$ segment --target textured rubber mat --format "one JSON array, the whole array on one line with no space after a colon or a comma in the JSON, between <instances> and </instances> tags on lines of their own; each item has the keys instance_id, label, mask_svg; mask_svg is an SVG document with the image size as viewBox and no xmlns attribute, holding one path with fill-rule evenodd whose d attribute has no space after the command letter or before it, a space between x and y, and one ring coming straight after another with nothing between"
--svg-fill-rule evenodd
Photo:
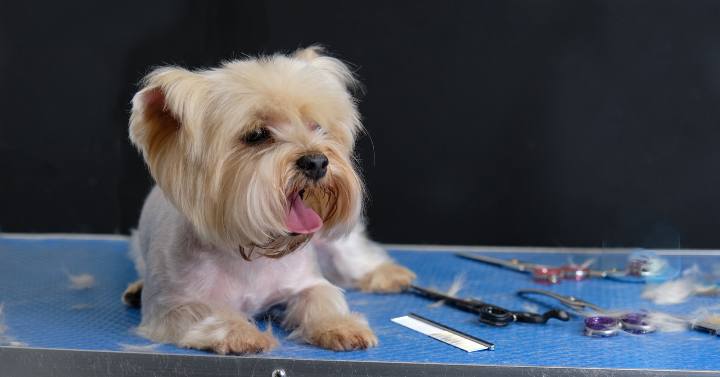
<instances>
[{"instance_id":1,"label":"textured rubber mat","mask_svg":"<svg viewBox=\"0 0 720 377\"><path fill-rule=\"evenodd\" d=\"M582 320L575 317L569 322L552 321L545 325L513 324L505 328L493 328L479 323L473 315L445 307L430 308L427 301L409 294L381 295L348 292L347 296L353 310L365 313L380 340L380 346L371 350L339 353L324 350L285 339L286 333L280 328L273 329L282 344L267 357L301 359L503 365L699 370L720 370L720 337L697 332L659 333L644 335L623 334L613 338L589 338L582 335ZM133 333L140 320L140 311L123 307L119 298L126 285L135 279L135 272L126 255L127 243L121 240L31 239L0 238L0 296L7 328L4 339L12 338L28 347L122 351L129 345L147 345L151 343ZM457 274L464 273L467 279L460 296L472 296L512 309L529 309L533 304L516 296L515 291L522 288L548 288L560 293L575 295L606 308L660 310L671 313L688 314L701 307L709 307L720 302L717 298L695 297L681 305L657 306L640 298L643 285L605 280L567 282L551 287L536 284L527 275L459 258L450 253L432 252L392 251L393 258L417 272L419 284L446 289ZM467 353L395 324L389 319L414 312L496 344L496 350ZM521 253L502 253L495 256L553 264L584 261L589 255ZM720 262L720 256L687 255L666 257L679 269L698 264L708 270ZM593 255L596 268L622 267L627 256L618 254ZM73 290L68 275L93 274L96 283L91 289ZM177 348L171 345L159 345L152 352L183 354L198 354L203 352Z\"/></svg>"}]
</instances>

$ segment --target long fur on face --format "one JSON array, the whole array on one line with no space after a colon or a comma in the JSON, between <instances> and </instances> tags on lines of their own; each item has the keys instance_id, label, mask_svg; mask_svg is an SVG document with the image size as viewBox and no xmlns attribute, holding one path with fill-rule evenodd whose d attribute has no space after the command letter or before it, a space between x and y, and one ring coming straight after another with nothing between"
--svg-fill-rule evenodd
<instances>
[{"instance_id":1,"label":"long fur on face","mask_svg":"<svg viewBox=\"0 0 720 377\"><path fill-rule=\"evenodd\" d=\"M347 234L355 224L361 212L363 187L355 169L352 156L355 137L362 127L350 90L356 83L348 67L337 59L319 55L319 48L312 47L288 56L282 55L231 61L216 69L191 71L176 67L157 68L144 79L142 90L134 96L130 127L130 139L141 150L154 178L167 197L190 221L202 239L221 247L236 249L246 258L255 250L269 256L280 256L302 245L311 236L291 234L285 223L290 197L301 190L305 201L323 220L322 236L332 238ZM296 167L297 158L310 153L323 153L329 160L326 176L316 182L306 179ZM267 128L272 139L256 145L245 142L245 135L260 128Z\"/></svg>"}]
</instances>

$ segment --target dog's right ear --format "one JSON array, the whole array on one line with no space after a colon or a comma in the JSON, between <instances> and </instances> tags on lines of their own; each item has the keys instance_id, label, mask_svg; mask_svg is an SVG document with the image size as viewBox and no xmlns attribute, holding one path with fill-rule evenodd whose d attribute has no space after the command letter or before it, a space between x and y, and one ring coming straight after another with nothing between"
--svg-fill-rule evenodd
<instances>
[{"instance_id":1,"label":"dog's right ear","mask_svg":"<svg viewBox=\"0 0 720 377\"><path fill-rule=\"evenodd\" d=\"M142 152L152 171L156 161L163 155L179 143L195 144L200 135L206 104L208 87L207 80L201 73L192 72L182 68L174 67L164 67L156 69L145 77L142 82L142 89L133 97L129 131L131 141Z\"/></svg>"}]
</instances>

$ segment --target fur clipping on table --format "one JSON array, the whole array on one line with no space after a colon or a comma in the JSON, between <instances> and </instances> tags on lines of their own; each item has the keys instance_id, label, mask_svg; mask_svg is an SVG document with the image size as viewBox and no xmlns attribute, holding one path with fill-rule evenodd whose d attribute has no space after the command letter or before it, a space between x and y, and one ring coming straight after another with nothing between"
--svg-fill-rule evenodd
<instances>
[{"instance_id":1,"label":"fur clipping on table","mask_svg":"<svg viewBox=\"0 0 720 377\"><path fill-rule=\"evenodd\" d=\"M86 273L75 275L68 273L66 273L71 284L69 288L76 290L83 290L91 288L95 285L95 280L94 276Z\"/></svg>"},{"instance_id":2,"label":"fur clipping on table","mask_svg":"<svg viewBox=\"0 0 720 377\"><path fill-rule=\"evenodd\" d=\"M720 324L720 304L716 304L711 306L702 307L694 311L691 316L690 324L693 325L699 322L702 322L707 324L718 325Z\"/></svg>"},{"instance_id":3,"label":"fur clipping on table","mask_svg":"<svg viewBox=\"0 0 720 377\"><path fill-rule=\"evenodd\" d=\"M688 322L684 319L677 316L671 315L666 313L658 312L649 312L647 318L647 322L655 326L659 332L675 332L686 331L689 329Z\"/></svg>"},{"instance_id":4,"label":"fur clipping on table","mask_svg":"<svg viewBox=\"0 0 720 377\"><path fill-rule=\"evenodd\" d=\"M699 308L687 316L682 316L659 312L648 312L647 321L656 327L659 332L677 332L690 330L694 324L701 322L716 324L720 323L720 304L716 305Z\"/></svg>"},{"instance_id":5,"label":"fur clipping on table","mask_svg":"<svg viewBox=\"0 0 720 377\"><path fill-rule=\"evenodd\" d=\"M146 353L156 353L158 352L157 348L162 344L154 343L143 345L137 345L131 344L119 343L120 347L123 352Z\"/></svg>"},{"instance_id":6,"label":"fur clipping on table","mask_svg":"<svg viewBox=\"0 0 720 377\"><path fill-rule=\"evenodd\" d=\"M449 288L443 293L449 296L456 296L460 291L465 283L466 277L465 273L460 273L455 276ZM433 308L441 306L445 303L445 300L440 300L427 306Z\"/></svg>"},{"instance_id":7,"label":"fur clipping on table","mask_svg":"<svg viewBox=\"0 0 720 377\"><path fill-rule=\"evenodd\" d=\"M684 302L690 297L698 293L701 293L714 287L703 283L703 277L698 265L694 265L690 268L684 270L681 277L677 279L668 281L658 285L648 285L644 290L642 294L643 298L651 300L656 304L665 305L679 304Z\"/></svg>"},{"instance_id":8,"label":"fur clipping on table","mask_svg":"<svg viewBox=\"0 0 720 377\"><path fill-rule=\"evenodd\" d=\"M540 306L537 304L532 303L528 302L524 302L522 305L522 309L527 312L534 313L539 313L540 311Z\"/></svg>"},{"instance_id":9,"label":"fur clipping on table","mask_svg":"<svg viewBox=\"0 0 720 377\"><path fill-rule=\"evenodd\" d=\"M0 302L0 346L4 346L21 347L27 346L28 345L15 339L15 338L5 334L7 330L7 326L5 325L4 316L4 311L3 313L4 306Z\"/></svg>"},{"instance_id":10,"label":"fur clipping on table","mask_svg":"<svg viewBox=\"0 0 720 377\"><path fill-rule=\"evenodd\" d=\"M585 262L579 263L575 263L574 259L572 257L568 257L566 262L570 265L575 266L579 266L582 268L588 268L596 262L596 258L589 258L584 261Z\"/></svg>"}]
</instances>

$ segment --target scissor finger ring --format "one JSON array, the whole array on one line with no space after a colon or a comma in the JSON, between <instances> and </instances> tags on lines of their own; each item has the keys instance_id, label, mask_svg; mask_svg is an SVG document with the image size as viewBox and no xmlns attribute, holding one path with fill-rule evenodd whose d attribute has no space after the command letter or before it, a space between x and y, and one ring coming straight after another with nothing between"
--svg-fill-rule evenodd
<instances>
[{"instance_id":1,"label":"scissor finger ring","mask_svg":"<svg viewBox=\"0 0 720 377\"><path fill-rule=\"evenodd\" d=\"M635 334L642 334L654 332L656 329L656 327L647 321L647 314L643 313L631 312L632 313L627 313L620 317L620 321L622 325L623 330L630 333Z\"/></svg>"},{"instance_id":2,"label":"scissor finger ring","mask_svg":"<svg viewBox=\"0 0 720 377\"><path fill-rule=\"evenodd\" d=\"M617 318L606 316L591 316L584 319L585 327L584 335L595 337L608 337L617 335L623 326Z\"/></svg>"}]
</instances>

